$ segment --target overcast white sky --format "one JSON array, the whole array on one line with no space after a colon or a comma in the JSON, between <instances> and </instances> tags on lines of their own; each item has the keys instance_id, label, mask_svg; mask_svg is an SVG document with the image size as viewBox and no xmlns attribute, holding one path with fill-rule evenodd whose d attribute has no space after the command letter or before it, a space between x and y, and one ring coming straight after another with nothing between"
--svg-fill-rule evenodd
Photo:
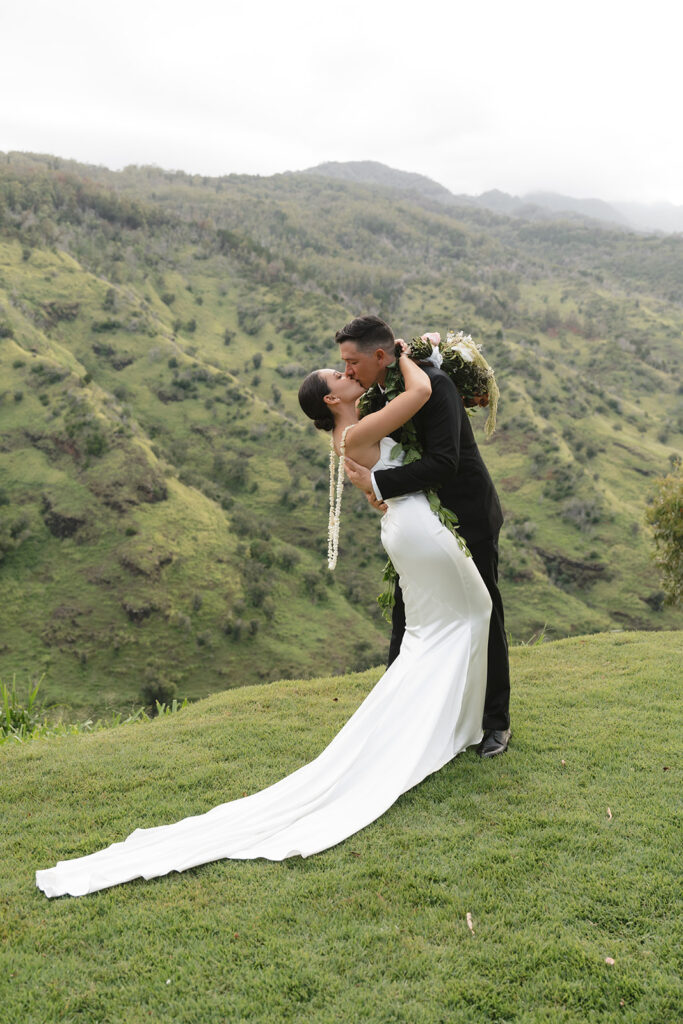
<instances>
[{"instance_id":1,"label":"overcast white sky","mask_svg":"<svg viewBox=\"0 0 683 1024\"><path fill-rule=\"evenodd\" d=\"M0 9L0 149L44 152L116 168L131 164L150 164L213 175L235 172L269 174L308 167L327 160L378 160L396 168L424 173L454 191L475 194L494 187L519 195L537 188L615 200L683 202L681 7L670 1L563 0L414 0L399 8L399 0L259 0L123 0L107 5L96 0L3 0Z\"/></svg>"}]
</instances>

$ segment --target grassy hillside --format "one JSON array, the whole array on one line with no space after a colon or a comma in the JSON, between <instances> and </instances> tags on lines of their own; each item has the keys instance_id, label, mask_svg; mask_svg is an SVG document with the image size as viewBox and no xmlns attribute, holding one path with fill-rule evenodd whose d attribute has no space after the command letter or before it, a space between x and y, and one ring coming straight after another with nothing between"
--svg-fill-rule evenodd
<instances>
[{"instance_id":1,"label":"grassy hillside","mask_svg":"<svg viewBox=\"0 0 683 1024\"><path fill-rule=\"evenodd\" d=\"M380 662L388 637L374 603L383 561L376 520L361 498L347 491L339 567L332 578L326 568L327 442L300 416L295 393L306 369L336 362L333 330L359 311L378 311L406 336L431 328L463 327L481 341L502 385L499 431L483 452L501 493L507 520L500 555L510 634L518 641L546 626L552 637L619 627L655 629L676 625L675 613L664 608L643 516L648 494L682 448L680 378L683 323L683 239L651 238L563 223L524 223L476 209L451 209L426 198L308 175L205 178L141 167L115 173L46 157L6 154L0 164L0 548L5 617L0 642L1 677L45 675L49 697L95 711L138 701L141 684L176 685L180 695L199 696L231 685L316 673L323 662L339 673Z\"/></svg>"},{"instance_id":2,"label":"grassy hillside","mask_svg":"<svg viewBox=\"0 0 683 1024\"><path fill-rule=\"evenodd\" d=\"M2 815L7 827L0 872L2 1017L27 1024L81 1021L136 1022L346 1021L473 1024L495 1021L672 1024L680 1004L680 894L674 869L675 815L680 787L673 743L681 725L676 703L683 633L615 633L513 649L513 741L507 755L484 763L469 751L403 797L377 822L339 846L307 860L221 862L148 882L138 881L77 900L48 901L34 886L33 870L122 839L135 827L166 823L266 786L315 756L359 704L379 673L260 685L214 696L167 718L90 735L37 740L3 747Z\"/></svg>"}]
</instances>

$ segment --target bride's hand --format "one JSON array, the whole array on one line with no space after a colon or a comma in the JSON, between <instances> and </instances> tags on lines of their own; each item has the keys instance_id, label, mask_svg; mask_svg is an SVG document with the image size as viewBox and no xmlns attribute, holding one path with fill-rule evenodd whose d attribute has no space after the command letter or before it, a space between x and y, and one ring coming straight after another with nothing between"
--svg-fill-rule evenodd
<instances>
[{"instance_id":1,"label":"bride's hand","mask_svg":"<svg viewBox=\"0 0 683 1024\"><path fill-rule=\"evenodd\" d=\"M368 502L375 509L383 514L387 512L388 508L387 504L385 502L381 502L375 495L374 493L367 493L366 491L365 495Z\"/></svg>"}]
</instances>

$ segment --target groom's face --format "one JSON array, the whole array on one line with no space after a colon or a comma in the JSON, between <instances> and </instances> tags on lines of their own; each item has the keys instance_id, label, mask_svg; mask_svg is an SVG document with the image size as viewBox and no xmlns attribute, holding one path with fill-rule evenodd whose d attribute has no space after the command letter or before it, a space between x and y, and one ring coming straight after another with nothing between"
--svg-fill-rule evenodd
<instances>
[{"instance_id":1,"label":"groom's face","mask_svg":"<svg viewBox=\"0 0 683 1024\"><path fill-rule=\"evenodd\" d=\"M393 352L389 353L380 348L374 350L366 351L358 347L355 342L346 340L340 344L340 356L345 364L347 378L358 381L366 390L376 383L383 384L386 376L386 369L394 360Z\"/></svg>"}]
</instances>

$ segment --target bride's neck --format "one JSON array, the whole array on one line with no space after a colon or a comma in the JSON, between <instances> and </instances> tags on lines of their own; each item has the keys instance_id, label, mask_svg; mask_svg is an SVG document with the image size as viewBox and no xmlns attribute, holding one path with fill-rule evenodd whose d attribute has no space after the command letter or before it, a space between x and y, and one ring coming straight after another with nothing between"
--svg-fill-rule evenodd
<instances>
[{"instance_id":1,"label":"bride's neck","mask_svg":"<svg viewBox=\"0 0 683 1024\"><path fill-rule=\"evenodd\" d=\"M345 430L359 422L358 415L354 406L349 408L345 407L339 410L335 418L335 425L333 429L333 439L335 448L339 454L339 450L342 436Z\"/></svg>"}]
</instances>

